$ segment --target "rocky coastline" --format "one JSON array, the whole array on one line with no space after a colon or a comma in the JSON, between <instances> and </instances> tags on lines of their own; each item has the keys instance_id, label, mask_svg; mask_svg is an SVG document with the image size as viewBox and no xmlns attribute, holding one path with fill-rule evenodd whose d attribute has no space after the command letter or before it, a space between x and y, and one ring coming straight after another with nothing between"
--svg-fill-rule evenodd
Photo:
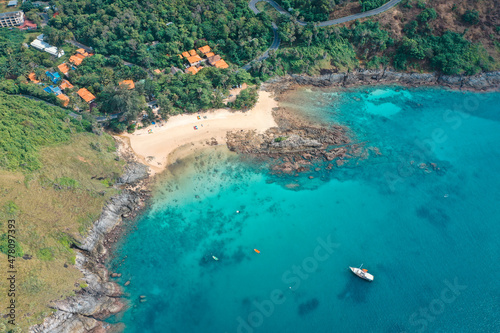
<instances>
[{"instance_id":1,"label":"rocky coastline","mask_svg":"<svg viewBox=\"0 0 500 333\"><path fill-rule=\"evenodd\" d=\"M284 91L290 89L295 85L308 85L318 87L351 87L367 85L386 85L395 84L412 87L425 86L438 86L447 87L453 89L477 91L491 91L500 89L500 71L481 73L473 76L459 75L442 75L438 73L410 73L398 72L391 68L386 68L378 70L371 70L359 69L344 73L325 72L321 75L315 76L311 76L304 74L293 74L271 79L266 82L271 85L275 91Z\"/></svg>"},{"instance_id":2,"label":"rocky coastline","mask_svg":"<svg viewBox=\"0 0 500 333\"><path fill-rule=\"evenodd\" d=\"M292 111L281 107L272 112L279 127L270 129L263 134L258 134L254 131L227 132L227 147L233 151L270 161L272 165L272 171L276 174L293 174L298 177L298 173L310 174L309 178L314 178L313 174L321 169L330 170L335 167L341 167L352 161L352 158L363 159L380 155L378 148L367 146L363 143L354 143L350 141L348 133L349 129L337 125L325 124L317 124L304 118ZM483 73L473 76L451 76L434 73L401 73L389 68L381 70L366 70L360 69L346 73L335 73L331 72L316 76L311 76L303 74L294 74L268 80L263 88L273 91L277 99L282 99L285 94L298 86L312 86L322 88L328 88L335 87L344 88L373 85L388 85L395 84L409 87L428 86L438 86L461 90L482 91L491 91L500 89L500 72Z\"/></svg>"},{"instance_id":3,"label":"rocky coastline","mask_svg":"<svg viewBox=\"0 0 500 333\"><path fill-rule=\"evenodd\" d=\"M149 168L141 163L136 162L132 154L119 142L120 146L120 158L124 158L127 162L124 173L118 180L115 186L121 189L121 193L111 198L104 208L99 218L93 225L92 229L84 240L75 245L76 258L75 265L83 274L87 286L74 296L53 302L48 306L56 311L44 320L43 323L30 327L29 333L99 333L120 331L124 329L119 325L112 325L102 321L108 317L123 310L126 304L121 300L122 292L121 287L111 279L116 275L109 272L104 264L110 246L120 238L122 226L135 217L150 195L147 186L149 182Z\"/></svg>"}]
</instances>

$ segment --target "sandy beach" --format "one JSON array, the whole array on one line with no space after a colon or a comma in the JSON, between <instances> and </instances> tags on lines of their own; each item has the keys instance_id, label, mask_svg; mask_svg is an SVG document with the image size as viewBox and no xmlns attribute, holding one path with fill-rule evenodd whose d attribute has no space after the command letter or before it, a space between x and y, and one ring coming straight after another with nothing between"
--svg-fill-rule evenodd
<instances>
[{"instance_id":1,"label":"sandy beach","mask_svg":"<svg viewBox=\"0 0 500 333\"><path fill-rule=\"evenodd\" d=\"M167 122L162 126L153 125L136 131L132 134L125 133L119 136L126 140L141 162L151 167L152 175L164 170L170 163L203 147L214 138L219 145L226 143L226 135L227 131L244 130L255 130L260 133L264 132L268 129L277 126L272 114L272 109L279 104L271 97L271 93L264 91L259 91L259 98L257 103L251 110L244 112L232 112L226 109L221 109L200 113L178 115L169 118ZM183 152L174 154L177 150ZM148 133L150 129L153 133Z\"/></svg>"}]
</instances>

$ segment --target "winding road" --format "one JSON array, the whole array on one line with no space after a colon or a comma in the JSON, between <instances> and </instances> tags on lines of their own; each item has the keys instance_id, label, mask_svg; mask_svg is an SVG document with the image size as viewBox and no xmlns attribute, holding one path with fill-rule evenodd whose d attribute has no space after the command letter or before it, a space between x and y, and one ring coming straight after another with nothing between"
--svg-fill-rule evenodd
<instances>
[{"instance_id":1,"label":"winding road","mask_svg":"<svg viewBox=\"0 0 500 333\"><path fill-rule=\"evenodd\" d=\"M403 0L390 0L390 1L375 9L361 13L347 16L344 17L326 21L314 23L316 26L323 27L344 23L353 20L364 18L382 13L393 7ZM270 50L276 50L279 48L280 42L277 25L273 21L272 26L274 37L272 44L261 56L241 68L247 70L251 69L251 64L256 61L261 61L268 58ZM260 13L256 6L257 3L263 1L268 3L281 14L291 17L292 15L273 0L250 0L249 7L256 15ZM297 24L304 26L308 24L308 22L296 20Z\"/></svg>"}]
</instances>

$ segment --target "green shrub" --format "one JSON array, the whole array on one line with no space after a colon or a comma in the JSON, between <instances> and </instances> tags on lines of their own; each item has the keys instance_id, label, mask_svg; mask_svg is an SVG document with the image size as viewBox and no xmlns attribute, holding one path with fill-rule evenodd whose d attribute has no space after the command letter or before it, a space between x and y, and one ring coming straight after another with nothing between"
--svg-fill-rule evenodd
<instances>
[{"instance_id":1,"label":"green shrub","mask_svg":"<svg viewBox=\"0 0 500 333\"><path fill-rule=\"evenodd\" d=\"M463 16L462 15L462 20L467 23L470 24L474 25L479 23L479 12L476 10L470 11L472 10L467 10Z\"/></svg>"},{"instance_id":2,"label":"green shrub","mask_svg":"<svg viewBox=\"0 0 500 333\"><path fill-rule=\"evenodd\" d=\"M359 1L362 7L362 10L363 12L378 8L390 0L361 0Z\"/></svg>"},{"instance_id":3,"label":"green shrub","mask_svg":"<svg viewBox=\"0 0 500 333\"><path fill-rule=\"evenodd\" d=\"M37 256L40 260L49 261L53 260L54 258L54 254L52 249L50 248L43 248L37 251Z\"/></svg>"},{"instance_id":4,"label":"green shrub","mask_svg":"<svg viewBox=\"0 0 500 333\"><path fill-rule=\"evenodd\" d=\"M9 201L5 206L5 212L8 214L14 215L19 211L19 207L12 201Z\"/></svg>"},{"instance_id":5,"label":"green shrub","mask_svg":"<svg viewBox=\"0 0 500 333\"><path fill-rule=\"evenodd\" d=\"M287 137L281 136L277 137L273 140L276 142L281 142L287 139Z\"/></svg>"},{"instance_id":6,"label":"green shrub","mask_svg":"<svg viewBox=\"0 0 500 333\"><path fill-rule=\"evenodd\" d=\"M136 128L136 124L132 124L127 127L127 132L130 133L134 133Z\"/></svg>"},{"instance_id":7,"label":"green shrub","mask_svg":"<svg viewBox=\"0 0 500 333\"><path fill-rule=\"evenodd\" d=\"M437 18L437 13L434 8L426 8L417 16L417 20L422 23L424 23L430 21L431 21Z\"/></svg>"},{"instance_id":8,"label":"green shrub","mask_svg":"<svg viewBox=\"0 0 500 333\"><path fill-rule=\"evenodd\" d=\"M54 182L54 186L59 187L63 189L74 189L79 188L80 185L79 182L69 177L63 177L56 179Z\"/></svg>"},{"instance_id":9,"label":"green shrub","mask_svg":"<svg viewBox=\"0 0 500 333\"><path fill-rule=\"evenodd\" d=\"M66 250L71 251L71 247L74 243L74 240L68 235L64 233L60 233L57 237L57 240Z\"/></svg>"},{"instance_id":10,"label":"green shrub","mask_svg":"<svg viewBox=\"0 0 500 333\"><path fill-rule=\"evenodd\" d=\"M17 239L11 237L10 240L5 232L4 234L0 235L0 252L9 255L17 257L22 257L24 254L23 250Z\"/></svg>"}]
</instances>

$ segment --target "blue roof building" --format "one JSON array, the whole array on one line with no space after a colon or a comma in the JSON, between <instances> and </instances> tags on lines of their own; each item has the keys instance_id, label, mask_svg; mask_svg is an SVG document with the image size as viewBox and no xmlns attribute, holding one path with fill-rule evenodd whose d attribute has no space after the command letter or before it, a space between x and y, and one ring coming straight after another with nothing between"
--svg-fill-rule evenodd
<instances>
[{"instance_id":1,"label":"blue roof building","mask_svg":"<svg viewBox=\"0 0 500 333\"><path fill-rule=\"evenodd\" d=\"M59 73L57 72L51 72L47 71L46 74L52 81L54 84L58 84L56 83L61 79Z\"/></svg>"},{"instance_id":2,"label":"blue roof building","mask_svg":"<svg viewBox=\"0 0 500 333\"><path fill-rule=\"evenodd\" d=\"M56 96L62 94L62 92L60 88L59 87L51 86L50 86L45 88L44 87L44 91L48 93L54 93Z\"/></svg>"}]
</instances>

